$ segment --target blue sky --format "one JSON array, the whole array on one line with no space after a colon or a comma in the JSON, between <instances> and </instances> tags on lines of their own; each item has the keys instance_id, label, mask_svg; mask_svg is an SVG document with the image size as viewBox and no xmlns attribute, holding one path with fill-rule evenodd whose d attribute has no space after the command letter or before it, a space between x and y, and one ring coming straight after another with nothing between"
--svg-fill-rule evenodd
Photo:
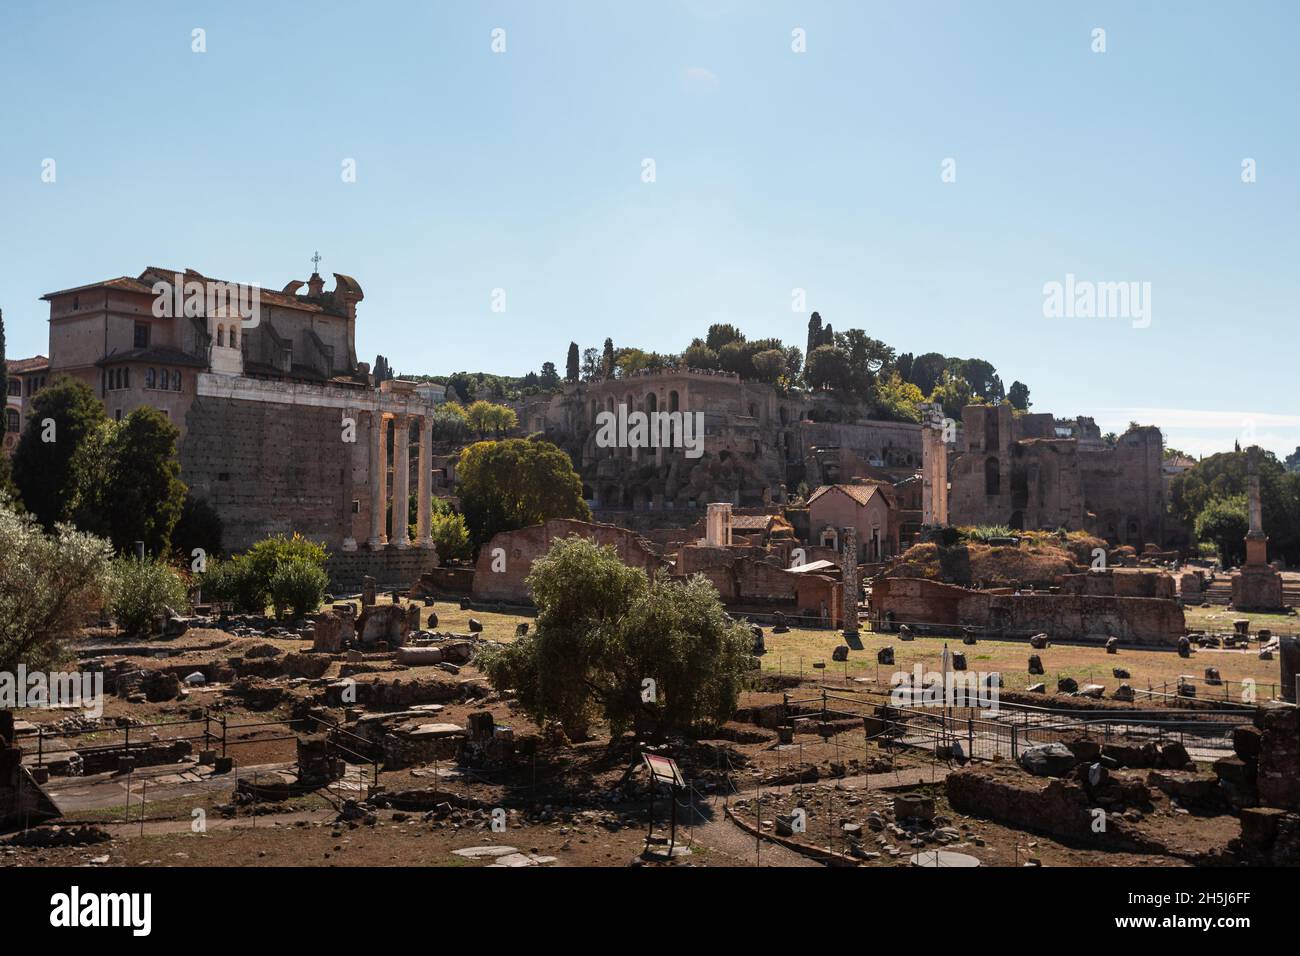
<instances>
[{"instance_id":1,"label":"blue sky","mask_svg":"<svg viewBox=\"0 0 1300 956\"><path fill-rule=\"evenodd\" d=\"M363 284L357 349L364 360L384 352L399 372L440 374L467 368L518 374L564 358L569 340L678 351L717 320L802 346L812 308L838 329L858 327L902 350L982 357L1030 387L1035 410L1094 415L1107 431L1134 419L1164 426L1169 442L1196 454L1253 438L1283 455L1300 445L1300 402L1296 396L1300 182L1298 3L902 3L663 0L656 2L43 3L5 0L0 22L0 293L11 358L48 350L42 293L161 264L274 287L309 274L311 253ZM1044 318L1043 285L1070 275L1086 281L1151 283L1151 325L1138 329L1126 318ZM191 52L193 29L206 30L207 53ZM1256 160L1257 182L1240 181L1244 158ZM57 161L57 182L40 181L45 158ZM792 312L792 289L806 289L807 310ZM806 30L806 53L791 51L793 29ZM493 29L505 29L506 52L491 52ZM940 181L944 159L956 160L956 182ZM356 183L342 182L343 160L356 160ZM491 311L493 289L505 289L505 313ZM1092 52L1096 27L1106 30L1106 53ZM642 182L644 159L655 160L655 182Z\"/></svg>"}]
</instances>

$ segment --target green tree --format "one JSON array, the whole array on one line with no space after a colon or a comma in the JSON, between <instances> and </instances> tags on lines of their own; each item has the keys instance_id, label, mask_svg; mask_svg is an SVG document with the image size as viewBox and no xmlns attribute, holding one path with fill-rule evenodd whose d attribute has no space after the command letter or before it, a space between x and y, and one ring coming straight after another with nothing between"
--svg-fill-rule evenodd
<instances>
[{"instance_id":1,"label":"green tree","mask_svg":"<svg viewBox=\"0 0 1300 956\"><path fill-rule=\"evenodd\" d=\"M614 347L612 339L607 337L604 343L601 367L602 378L609 379L614 377L616 358Z\"/></svg>"},{"instance_id":2,"label":"green tree","mask_svg":"<svg viewBox=\"0 0 1300 956\"><path fill-rule=\"evenodd\" d=\"M1017 409L1025 412L1032 404L1029 400L1030 390L1025 384L1019 381L1014 381L1007 393L1007 397L1012 405Z\"/></svg>"},{"instance_id":3,"label":"green tree","mask_svg":"<svg viewBox=\"0 0 1300 956\"><path fill-rule=\"evenodd\" d=\"M490 431L492 431L496 420L495 405L484 400L478 400L471 404L466 411L466 419L469 426L480 439L485 438Z\"/></svg>"},{"instance_id":4,"label":"green tree","mask_svg":"<svg viewBox=\"0 0 1300 956\"><path fill-rule=\"evenodd\" d=\"M500 531L512 530L540 523L552 518L591 519L590 511L582 496L581 481L567 455L550 442L509 439L501 441L475 443L462 450L457 469L462 510L474 543L481 544Z\"/></svg>"},{"instance_id":5,"label":"green tree","mask_svg":"<svg viewBox=\"0 0 1300 956\"><path fill-rule=\"evenodd\" d=\"M580 367L579 348L576 342L570 342L568 350L566 364L566 381L570 383L577 383L580 378Z\"/></svg>"},{"instance_id":6,"label":"green tree","mask_svg":"<svg viewBox=\"0 0 1300 956\"><path fill-rule=\"evenodd\" d=\"M606 719L615 738L632 729L656 738L726 721L734 713L750 658L751 637L748 628L726 616L715 588L700 575L683 582L666 579L650 581L642 570L624 566L614 549L577 536L556 540L547 554L534 562L527 582L539 611L534 632L480 656L479 664L497 690L512 689L525 712L538 723L558 720L573 739L585 738L595 720ZM646 700L646 686L654 686L651 699Z\"/></svg>"},{"instance_id":7,"label":"green tree","mask_svg":"<svg viewBox=\"0 0 1300 956\"><path fill-rule=\"evenodd\" d=\"M846 355L838 348L828 345L822 345L814 349L807 357L805 368L805 378L811 388L846 393L851 390L851 377Z\"/></svg>"},{"instance_id":8,"label":"green tree","mask_svg":"<svg viewBox=\"0 0 1300 956\"><path fill-rule=\"evenodd\" d=\"M1246 497L1242 494L1229 497L1211 499L1197 516L1194 527L1196 540L1213 544L1218 552L1224 567L1241 562L1245 552L1244 538L1249 528Z\"/></svg>"},{"instance_id":9,"label":"green tree","mask_svg":"<svg viewBox=\"0 0 1300 956\"><path fill-rule=\"evenodd\" d=\"M702 341L697 339L682 353L682 362L685 367L708 370L715 370L720 367L718 353L709 347Z\"/></svg>"},{"instance_id":10,"label":"green tree","mask_svg":"<svg viewBox=\"0 0 1300 956\"><path fill-rule=\"evenodd\" d=\"M1245 495L1248 487L1248 451L1233 451L1209 456L1172 480L1170 486L1170 511L1185 526L1194 527L1198 517L1213 499ZM1260 492L1263 527L1269 538L1270 555L1283 558L1290 563L1300 562L1300 475L1288 474L1272 452L1264 452L1259 459Z\"/></svg>"},{"instance_id":11,"label":"green tree","mask_svg":"<svg viewBox=\"0 0 1300 956\"><path fill-rule=\"evenodd\" d=\"M940 383L948 361L942 354L935 352L929 352L918 356L913 360L908 380L917 386L924 395L930 395Z\"/></svg>"},{"instance_id":12,"label":"green tree","mask_svg":"<svg viewBox=\"0 0 1300 956\"><path fill-rule=\"evenodd\" d=\"M172 531L180 517L187 490L181 479L177 453L178 429L160 411L144 405L132 411L114 432L111 446L112 466L105 498L111 540L118 551L130 550L136 541L143 541L148 554L159 555L170 549Z\"/></svg>"},{"instance_id":13,"label":"green tree","mask_svg":"<svg viewBox=\"0 0 1300 956\"><path fill-rule=\"evenodd\" d=\"M731 341L722 346L718 351L719 364L724 371L732 372L747 380L754 379L755 372L750 353L743 341Z\"/></svg>"},{"instance_id":14,"label":"green tree","mask_svg":"<svg viewBox=\"0 0 1300 956\"><path fill-rule=\"evenodd\" d=\"M930 394L928 401L942 405L946 416L959 421L962 416L962 409L972 401L972 386L963 378L945 369L939 383Z\"/></svg>"},{"instance_id":15,"label":"green tree","mask_svg":"<svg viewBox=\"0 0 1300 956\"><path fill-rule=\"evenodd\" d=\"M815 349L823 344L822 337L823 332L822 321L819 312L813 312L810 317L807 329L807 337L805 355L810 356Z\"/></svg>"},{"instance_id":16,"label":"green tree","mask_svg":"<svg viewBox=\"0 0 1300 956\"><path fill-rule=\"evenodd\" d=\"M757 380L770 384L774 384L783 375L787 373L787 356L781 349L769 349L755 354L752 359L754 374Z\"/></svg>"},{"instance_id":17,"label":"green tree","mask_svg":"<svg viewBox=\"0 0 1300 956\"><path fill-rule=\"evenodd\" d=\"M883 420L902 422L920 423L921 417L919 406L925 399L917 385L904 381L898 371L893 371L889 375L878 380L874 403L877 416Z\"/></svg>"},{"instance_id":18,"label":"green tree","mask_svg":"<svg viewBox=\"0 0 1300 956\"><path fill-rule=\"evenodd\" d=\"M887 373L892 370L895 354L894 350L883 342L872 338L860 329L852 329L836 335L836 344L845 355L848 363L851 386L856 393L864 396L870 395L874 388L877 374L881 372Z\"/></svg>"},{"instance_id":19,"label":"green tree","mask_svg":"<svg viewBox=\"0 0 1300 956\"><path fill-rule=\"evenodd\" d=\"M77 477L74 461L81 443L105 421L104 407L86 383L64 376L52 383L34 397L24 432L13 456L13 477L26 507L48 531L56 522L70 517L77 498Z\"/></svg>"},{"instance_id":20,"label":"green tree","mask_svg":"<svg viewBox=\"0 0 1300 956\"><path fill-rule=\"evenodd\" d=\"M732 343L742 343L746 340L744 334L734 325L727 323L719 323L709 326L705 341L707 347L720 354L725 346Z\"/></svg>"},{"instance_id":21,"label":"green tree","mask_svg":"<svg viewBox=\"0 0 1300 956\"><path fill-rule=\"evenodd\" d=\"M465 407L457 402L446 402L436 407L432 415L432 436L435 441L452 443L465 440L471 433L470 425Z\"/></svg>"},{"instance_id":22,"label":"green tree","mask_svg":"<svg viewBox=\"0 0 1300 956\"><path fill-rule=\"evenodd\" d=\"M156 624L166 608L183 611L188 609L188 588L182 575L163 561L147 556L143 561L133 556L122 556L112 562L109 608L118 626L127 636L147 638L153 635Z\"/></svg>"},{"instance_id":23,"label":"green tree","mask_svg":"<svg viewBox=\"0 0 1300 956\"><path fill-rule=\"evenodd\" d=\"M70 524L59 524L51 534L45 534L32 516L18 513L12 502L0 494L0 672L14 672L20 664L34 670L48 668L62 659L65 643L79 633L86 620L96 613L106 599L110 577L111 546L104 539L75 530Z\"/></svg>"},{"instance_id":24,"label":"green tree","mask_svg":"<svg viewBox=\"0 0 1300 956\"><path fill-rule=\"evenodd\" d=\"M969 383L973 393L986 401L994 404L999 403L1006 397L1002 382L993 365L986 361L978 358L964 359L950 358L947 363L948 369L954 377L963 378Z\"/></svg>"}]
</instances>

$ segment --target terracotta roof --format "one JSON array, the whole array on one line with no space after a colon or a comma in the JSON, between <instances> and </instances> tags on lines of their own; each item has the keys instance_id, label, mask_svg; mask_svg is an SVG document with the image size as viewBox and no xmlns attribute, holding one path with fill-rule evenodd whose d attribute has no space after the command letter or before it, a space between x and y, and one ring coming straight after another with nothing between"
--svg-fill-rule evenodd
<instances>
[{"instance_id":1,"label":"terracotta roof","mask_svg":"<svg viewBox=\"0 0 1300 956\"><path fill-rule=\"evenodd\" d=\"M853 499L859 504L865 506L875 494L879 493L885 500L887 505L892 507L894 503L892 492L883 485L879 484L837 484L821 486L808 498L808 505L824 494L834 490L841 491Z\"/></svg>"},{"instance_id":2,"label":"terracotta roof","mask_svg":"<svg viewBox=\"0 0 1300 956\"><path fill-rule=\"evenodd\" d=\"M733 530L766 530L777 516L773 515L732 515L730 520Z\"/></svg>"},{"instance_id":3,"label":"terracotta roof","mask_svg":"<svg viewBox=\"0 0 1300 956\"><path fill-rule=\"evenodd\" d=\"M56 296L107 287L148 294L152 294L152 284L146 284L139 279L125 276L115 278L61 290L45 294L40 298L47 301Z\"/></svg>"},{"instance_id":4,"label":"terracotta roof","mask_svg":"<svg viewBox=\"0 0 1300 956\"><path fill-rule=\"evenodd\" d=\"M49 369L49 359L45 356L39 355L30 358L22 359L6 360L6 369L9 374L21 374Z\"/></svg>"},{"instance_id":5,"label":"terracotta roof","mask_svg":"<svg viewBox=\"0 0 1300 956\"><path fill-rule=\"evenodd\" d=\"M170 282L177 274L185 281L237 284L203 274L193 269L177 269L149 266L137 277L123 276L48 293L41 298L47 301L57 296L107 287L152 295L154 283L160 280ZM259 298L264 303L311 312L327 312L326 307L314 301L264 287L259 287ZM353 277L335 273L341 290L360 296L360 286ZM290 283L286 291L296 284Z\"/></svg>"}]
</instances>

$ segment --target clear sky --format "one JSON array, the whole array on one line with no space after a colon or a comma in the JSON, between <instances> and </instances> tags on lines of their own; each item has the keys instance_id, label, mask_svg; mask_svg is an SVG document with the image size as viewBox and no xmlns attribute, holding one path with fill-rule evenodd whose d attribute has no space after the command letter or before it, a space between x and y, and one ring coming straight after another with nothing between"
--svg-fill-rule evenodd
<instances>
[{"instance_id":1,"label":"clear sky","mask_svg":"<svg viewBox=\"0 0 1300 956\"><path fill-rule=\"evenodd\" d=\"M310 255L363 284L357 350L364 361L383 352L400 373L444 374L463 369L519 374L564 359L569 340L677 352L717 320L803 346L809 310L840 329L858 327L904 351L981 357L1030 386L1034 410L1093 415L1110 431L1134 419L1163 426L1170 444L1198 454L1253 440L1284 455L1300 444L1296 367L1300 290L1300 53L1300 3L1116 2L764 2L757 0L442 2L4 2L0 4L0 286L11 358L47 351L45 292L162 265L278 288L311 272ZM1123 318L1045 318L1043 286L1072 274L1080 281L1151 283L1149 326ZM807 309L792 311L792 289L806 289ZM1256 182L1242 183L1242 160L1255 160ZM41 182L43 160L55 159L56 182ZM505 30L505 53L492 52L492 30ZM794 29L806 31L806 53L792 51ZM204 29L207 52L192 52L194 29ZM505 290L505 312L492 311L493 289ZM342 181L346 159L356 161L356 182ZM956 181L941 181L947 158L955 159ZM1094 52L1094 29L1105 29L1105 53ZM643 160L655 161L655 182L643 182Z\"/></svg>"}]
</instances>

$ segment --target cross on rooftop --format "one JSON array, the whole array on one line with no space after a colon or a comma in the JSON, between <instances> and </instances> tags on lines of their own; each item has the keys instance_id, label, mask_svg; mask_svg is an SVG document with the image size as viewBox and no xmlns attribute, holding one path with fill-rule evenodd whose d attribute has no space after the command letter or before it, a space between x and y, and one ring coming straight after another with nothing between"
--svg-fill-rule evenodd
<instances>
[{"instance_id":1,"label":"cross on rooftop","mask_svg":"<svg viewBox=\"0 0 1300 956\"><path fill-rule=\"evenodd\" d=\"M316 251L311 259L313 263L313 269L314 273L318 272L318 267L321 257L318 251Z\"/></svg>"}]
</instances>

